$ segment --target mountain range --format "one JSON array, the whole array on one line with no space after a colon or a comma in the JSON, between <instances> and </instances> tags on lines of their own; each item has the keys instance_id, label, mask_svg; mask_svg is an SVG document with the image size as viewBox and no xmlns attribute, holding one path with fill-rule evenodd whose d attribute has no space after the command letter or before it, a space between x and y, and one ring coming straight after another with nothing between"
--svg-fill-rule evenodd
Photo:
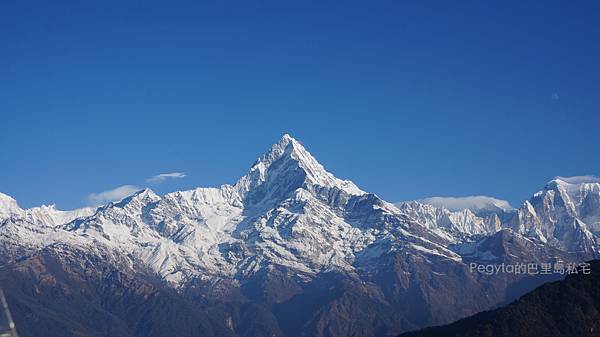
<instances>
[{"instance_id":1,"label":"mountain range","mask_svg":"<svg viewBox=\"0 0 600 337\"><path fill-rule=\"evenodd\" d=\"M62 212L51 205L23 210L13 198L0 193L0 285L4 288L21 336L388 336L432 325L440 325L505 304L543 283L563 277L555 274L502 273L492 275L472 270L474 265L526 264L556 262L577 262L600 257L600 182L591 177L553 179L517 209L499 207L452 210L429 204L424 200L393 204L331 174L295 139L285 134L233 185L174 192L160 196L147 188L122 200L97 207Z\"/></svg>"}]
</instances>

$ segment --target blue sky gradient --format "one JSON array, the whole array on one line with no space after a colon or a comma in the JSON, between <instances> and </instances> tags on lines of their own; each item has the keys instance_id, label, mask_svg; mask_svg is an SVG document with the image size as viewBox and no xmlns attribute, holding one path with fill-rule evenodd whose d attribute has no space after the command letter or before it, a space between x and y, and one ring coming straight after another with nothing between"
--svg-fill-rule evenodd
<instances>
[{"instance_id":1,"label":"blue sky gradient","mask_svg":"<svg viewBox=\"0 0 600 337\"><path fill-rule=\"evenodd\" d=\"M25 207L54 202L63 209L86 205L89 195L123 185L150 186L158 192L235 182L266 149L286 132L300 140L331 172L391 201L437 196L492 195L518 205L555 176L600 175L600 34L600 3L593 1L504 1L494 4L482 1L440 2L414 1L259 1L62 1L58 2L4 0L0 6L0 191L13 196ZM188 176L152 185L145 180L153 175L184 171Z\"/></svg>"}]
</instances>

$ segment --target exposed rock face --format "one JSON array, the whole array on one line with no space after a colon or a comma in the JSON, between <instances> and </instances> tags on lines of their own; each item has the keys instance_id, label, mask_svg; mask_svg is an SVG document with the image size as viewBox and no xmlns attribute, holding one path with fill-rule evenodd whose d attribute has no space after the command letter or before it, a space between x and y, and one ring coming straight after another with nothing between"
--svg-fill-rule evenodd
<instances>
[{"instance_id":1,"label":"exposed rock face","mask_svg":"<svg viewBox=\"0 0 600 337\"><path fill-rule=\"evenodd\" d=\"M133 269L123 257L109 253L102 249L92 251L71 246L67 247L58 245L48 247L21 261L2 267L0 274L0 282L6 293L20 336L194 336L201 330L203 336L235 336L227 325L225 315L199 301L192 301L165 287L151 274L143 274Z\"/></svg>"},{"instance_id":2,"label":"exposed rock face","mask_svg":"<svg viewBox=\"0 0 600 337\"><path fill-rule=\"evenodd\" d=\"M507 302L554 276L532 277L521 274L486 275L472 271L471 264L544 262L554 258L574 262L598 253L595 245L585 240L596 232L560 236L550 245L548 231L530 231L530 223L514 221L508 230L497 213L475 214L469 210L451 211L413 202L397 207L326 171L298 141L286 135L253 165L248 173L233 185L176 192L160 196L147 188L123 200L96 208L65 212L47 206L23 211L12 198L0 194L0 283L5 289L22 336L344 336L385 336L434 324L443 324ZM581 221L593 219L595 199L585 196L579 209ZM566 252L566 245L586 248L574 254ZM547 212L561 211L560 207L552 207ZM514 218L525 217L520 210Z\"/></svg>"},{"instance_id":3,"label":"exposed rock face","mask_svg":"<svg viewBox=\"0 0 600 337\"><path fill-rule=\"evenodd\" d=\"M536 238L543 242L561 249L574 252L597 252L600 245L598 238L600 234L600 182L594 178L582 179L563 178L559 177L549 182L544 189L538 192L519 209L516 216L510 221L510 226L522 234Z\"/></svg>"}]
</instances>

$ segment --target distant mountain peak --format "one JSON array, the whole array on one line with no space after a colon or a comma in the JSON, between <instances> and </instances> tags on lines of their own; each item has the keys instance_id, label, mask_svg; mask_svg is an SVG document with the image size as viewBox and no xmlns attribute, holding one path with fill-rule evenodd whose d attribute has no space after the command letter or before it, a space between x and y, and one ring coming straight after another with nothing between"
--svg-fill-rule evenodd
<instances>
[{"instance_id":1,"label":"distant mountain peak","mask_svg":"<svg viewBox=\"0 0 600 337\"><path fill-rule=\"evenodd\" d=\"M155 198L159 196L151 189L149 188L145 188L133 194L133 196L140 198Z\"/></svg>"},{"instance_id":2,"label":"distant mountain peak","mask_svg":"<svg viewBox=\"0 0 600 337\"><path fill-rule=\"evenodd\" d=\"M327 171L304 147L300 142L288 134L284 134L275 144L252 165L250 172L240 179L235 186L242 197L248 196L254 190L263 190L253 194L262 196L269 191L272 195L273 191L282 196L299 188L316 185L322 187L339 189L354 195L361 195L365 193L349 180L340 180Z\"/></svg>"},{"instance_id":3,"label":"distant mountain peak","mask_svg":"<svg viewBox=\"0 0 600 337\"><path fill-rule=\"evenodd\" d=\"M281 141L295 141L297 140L290 135L291 134L285 133L280 140Z\"/></svg>"},{"instance_id":4,"label":"distant mountain peak","mask_svg":"<svg viewBox=\"0 0 600 337\"><path fill-rule=\"evenodd\" d=\"M133 203L137 203L146 204L151 202L160 200L162 198L149 188L144 188L127 197L126 197L119 201L112 204L118 207L125 207Z\"/></svg>"},{"instance_id":5,"label":"distant mountain peak","mask_svg":"<svg viewBox=\"0 0 600 337\"><path fill-rule=\"evenodd\" d=\"M492 197L480 195L473 195L475 196L455 197L433 197L417 200L418 202L435 206L445 208L451 211L456 211L468 209L477 214L482 211L509 211L514 209L509 203L508 201Z\"/></svg>"},{"instance_id":6,"label":"distant mountain peak","mask_svg":"<svg viewBox=\"0 0 600 337\"><path fill-rule=\"evenodd\" d=\"M4 194L0 192L0 215L8 215L13 214L13 213L22 211L17 202L15 199L8 195Z\"/></svg>"},{"instance_id":7,"label":"distant mountain peak","mask_svg":"<svg viewBox=\"0 0 600 337\"><path fill-rule=\"evenodd\" d=\"M573 177L557 177L546 184L544 188L536 193L518 210L517 215L511 220L511 226L520 233L535 237L560 249L574 252L587 251L600 251L600 243L597 238L600 231L600 215L598 211L600 204L600 179L593 176L575 176Z\"/></svg>"},{"instance_id":8,"label":"distant mountain peak","mask_svg":"<svg viewBox=\"0 0 600 337\"><path fill-rule=\"evenodd\" d=\"M317 162L297 140L286 133L274 144L271 146L270 150L258 158L256 162L252 166L251 171L260 167L267 167L283 157L292 157L298 159L298 157L303 157L307 160Z\"/></svg>"},{"instance_id":9,"label":"distant mountain peak","mask_svg":"<svg viewBox=\"0 0 600 337\"><path fill-rule=\"evenodd\" d=\"M543 191L538 192L540 195L544 193L544 191L555 191L561 194L565 193L571 195L572 198L574 194L578 194L592 192L596 191L596 194L600 189L600 178L594 176L587 175L583 176L563 177L557 177L546 184Z\"/></svg>"},{"instance_id":10,"label":"distant mountain peak","mask_svg":"<svg viewBox=\"0 0 600 337\"><path fill-rule=\"evenodd\" d=\"M549 182L550 183L554 182L558 183L569 184L581 184L596 183L600 183L600 177L598 177L591 175L585 175L581 176L577 176L565 177L558 176L554 179Z\"/></svg>"}]
</instances>

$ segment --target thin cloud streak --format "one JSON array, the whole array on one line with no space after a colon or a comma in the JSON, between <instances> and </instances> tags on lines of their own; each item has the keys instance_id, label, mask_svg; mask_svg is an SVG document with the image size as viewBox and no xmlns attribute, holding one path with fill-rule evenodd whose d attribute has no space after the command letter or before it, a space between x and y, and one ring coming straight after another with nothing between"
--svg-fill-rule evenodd
<instances>
[{"instance_id":1,"label":"thin cloud streak","mask_svg":"<svg viewBox=\"0 0 600 337\"><path fill-rule=\"evenodd\" d=\"M87 196L88 203L91 205L100 205L105 204L110 202L119 201L126 197L131 195L140 190L139 186L131 185L123 185L113 189L100 192L96 193L92 193Z\"/></svg>"},{"instance_id":2,"label":"thin cloud streak","mask_svg":"<svg viewBox=\"0 0 600 337\"><path fill-rule=\"evenodd\" d=\"M164 173L156 175L151 177L146 180L149 183L155 184L159 184L163 182L168 179L178 179L185 178L186 174L183 172L174 172L170 173Z\"/></svg>"}]
</instances>

